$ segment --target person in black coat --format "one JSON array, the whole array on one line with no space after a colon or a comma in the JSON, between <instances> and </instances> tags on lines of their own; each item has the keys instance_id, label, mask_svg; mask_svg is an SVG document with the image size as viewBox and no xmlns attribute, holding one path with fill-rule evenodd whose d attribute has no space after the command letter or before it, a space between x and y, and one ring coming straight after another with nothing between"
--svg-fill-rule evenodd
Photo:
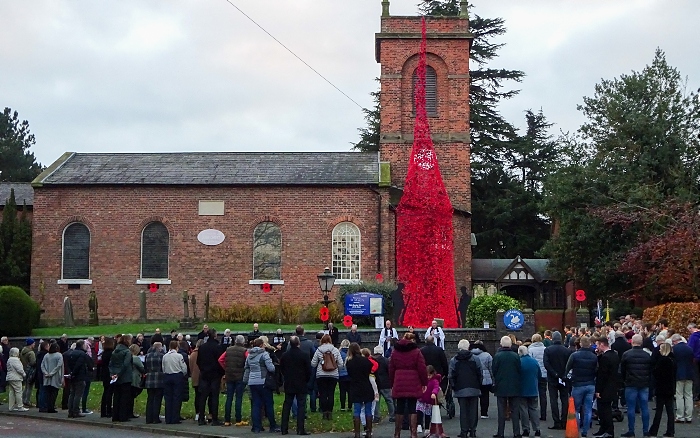
<instances>
[{"instance_id":1,"label":"person in black coat","mask_svg":"<svg viewBox=\"0 0 700 438\"><path fill-rule=\"evenodd\" d=\"M623 354L627 351L632 348L630 344L626 339L624 334L620 331L616 331L615 334L615 340L611 346L611 350L615 351L620 359L621 360ZM617 409L621 401L623 406L627 405L624 396L624 383L621 374L618 370L617 377L617 381L618 395L613 402L613 409Z\"/></svg>"},{"instance_id":2,"label":"person in black coat","mask_svg":"<svg viewBox=\"0 0 700 438\"><path fill-rule=\"evenodd\" d=\"M360 334L357 330L357 325L353 324L350 331L346 335L346 339L351 343L357 343L361 348L362 344L362 338Z\"/></svg>"},{"instance_id":3,"label":"person in black coat","mask_svg":"<svg viewBox=\"0 0 700 438\"><path fill-rule=\"evenodd\" d=\"M552 334L552 345L544 349L543 362L547 372L547 381L550 398L550 402L554 424L548 429L559 430L565 430L565 421L568 410L568 404L569 394L565 385L561 383L566 377L565 372L566 366L568 359L572 352L562 344L562 336L560 332L556 331ZM561 403L561 411L558 409Z\"/></svg>"},{"instance_id":4,"label":"person in black coat","mask_svg":"<svg viewBox=\"0 0 700 438\"><path fill-rule=\"evenodd\" d=\"M75 418L84 417L80 409L80 401L84 392L85 387L85 383L88 377L87 363L88 357L85 351L85 343L82 339L76 342L76 349L67 352L67 368L70 369L70 393L68 403L68 418Z\"/></svg>"},{"instance_id":5,"label":"person in black coat","mask_svg":"<svg viewBox=\"0 0 700 438\"><path fill-rule=\"evenodd\" d=\"M391 384L389 376L389 372L387 359L383 355L383 347L378 345L374 349L374 353L371 357L378 363L378 369L374 374L377 388L381 397L383 397L387 405L389 418L389 422L394 422L395 414L395 408L393 399L391 395ZM373 415L375 424L381 422L380 411L380 400L376 401Z\"/></svg>"},{"instance_id":6,"label":"person in black coat","mask_svg":"<svg viewBox=\"0 0 700 438\"><path fill-rule=\"evenodd\" d=\"M289 341L290 348L282 356L280 362L280 370L283 376L285 397L283 405L281 423L282 435L288 434L290 412L295 399L298 407L297 418L297 435L309 435L305 430L306 404L306 398L308 391L308 387L307 383L311 377L311 362L309 356L300 349L300 339L296 336L292 336Z\"/></svg>"},{"instance_id":7,"label":"person in black coat","mask_svg":"<svg viewBox=\"0 0 700 438\"><path fill-rule=\"evenodd\" d=\"M652 425L649 430L649 436L657 436L664 409L666 410L667 418L667 427L663 437L673 437L675 432L674 398L676 391L676 376L677 368L670 344L663 342L659 347L660 356L653 366L652 375L654 376L656 384L656 411Z\"/></svg>"},{"instance_id":8,"label":"person in black coat","mask_svg":"<svg viewBox=\"0 0 700 438\"><path fill-rule=\"evenodd\" d=\"M449 371L449 367L445 351L441 348L435 345L434 340L431 335L426 338L426 345L420 350L425 360L426 366L431 364L434 368L437 374L443 376L440 386L444 393L447 389L448 380L446 377Z\"/></svg>"},{"instance_id":9,"label":"person in black coat","mask_svg":"<svg viewBox=\"0 0 700 438\"><path fill-rule=\"evenodd\" d=\"M600 427L598 432L593 434L593 436L602 436L602 438L614 438L614 427L612 411L612 402L617 398L618 368L620 359L615 351L610 349L609 342L606 337L600 337L596 342L599 354L598 359L598 366L596 374L595 395L597 402L597 410L600 423Z\"/></svg>"},{"instance_id":10,"label":"person in black coat","mask_svg":"<svg viewBox=\"0 0 700 438\"><path fill-rule=\"evenodd\" d=\"M200 396L198 411L200 424L205 423L205 408L208 400L209 411L212 416L212 425L222 426L224 424L218 421L220 382L224 372L223 368L219 365L218 360L220 356L220 350L216 329L208 329L208 340L199 347L199 352L197 358L197 365L200 370L200 377L198 389Z\"/></svg>"},{"instance_id":11,"label":"person in black coat","mask_svg":"<svg viewBox=\"0 0 700 438\"><path fill-rule=\"evenodd\" d=\"M101 418L112 418L113 391L114 387L110 383L111 377L108 366L115 346L114 338L105 338L103 345L102 361L103 365L100 369L100 374L98 377L102 383L103 389L101 400Z\"/></svg>"},{"instance_id":12,"label":"person in black coat","mask_svg":"<svg viewBox=\"0 0 700 438\"><path fill-rule=\"evenodd\" d=\"M369 378L372 368L372 363L365 357L361 354L360 347L357 343L352 343L349 348L346 363L346 367L350 381L350 398L353 403L353 414L354 438L360 438L361 416L364 413L366 420L366 436L372 438L372 404L374 400L374 391L370 382Z\"/></svg>"}]
</instances>

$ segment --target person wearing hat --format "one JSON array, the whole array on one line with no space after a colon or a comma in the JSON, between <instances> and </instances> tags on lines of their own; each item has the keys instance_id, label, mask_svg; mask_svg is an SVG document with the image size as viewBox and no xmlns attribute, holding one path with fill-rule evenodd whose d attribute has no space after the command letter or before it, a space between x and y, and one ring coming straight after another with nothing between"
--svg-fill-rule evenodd
<instances>
[{"instance_id":1,"label":"person wearing hat","mask_svg":"<svg viewBox=\"0 0 700 438\"><path fill-rule=\"evenodd\" d=\"M545 348L543 356L543 361L547 374L547 382L554 425L549 427L549 429L556 430L564 430L565 426L568 409L568 400L569 396L565 381L566 376L565 372L567 363L572 351L565 347L562 343L562 336L559 331L555 331L552 335L552 345Z\"/></svg>"},{"instance_id":2,"label":"person wearing hat","mask_svg":"<svg viewBox=\"0 0 700 438\"><path fill-rule=\"evenodd\" d=\"M31 396L36 367L36 354L34 350L35 342L34 338L27 338L25 342L26 346L22 350L20 354L20 360L24 368L25 374L25 386L23 392L23 399L24 407L34 407L31 403Z\"/></svg>"}]
</instances>

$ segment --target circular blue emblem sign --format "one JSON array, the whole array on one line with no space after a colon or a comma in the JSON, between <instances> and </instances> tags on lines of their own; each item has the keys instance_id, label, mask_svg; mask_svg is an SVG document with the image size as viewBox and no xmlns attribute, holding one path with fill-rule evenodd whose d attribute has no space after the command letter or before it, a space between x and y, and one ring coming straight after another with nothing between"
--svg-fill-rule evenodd
<instances>
[{"instance_id":1,"label":"circular blue emblem sign","mask_svg":"<svg viewBox=\"0 0 700 438\"><path fill-rule=\"evenodd\" d=\"M524 317L522 312L516 309L511 309L506 311L504 315L504 323L506 327L510 330L517 330L521 329L524 323Z\"/></svg>"}]
</instances>

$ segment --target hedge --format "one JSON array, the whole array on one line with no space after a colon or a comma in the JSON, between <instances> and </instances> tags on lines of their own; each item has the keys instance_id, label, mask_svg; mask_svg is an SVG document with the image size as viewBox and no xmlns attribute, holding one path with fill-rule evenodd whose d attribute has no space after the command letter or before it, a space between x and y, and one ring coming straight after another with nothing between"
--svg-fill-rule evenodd
<instances>
[{"instance_id":1,"label":"hedge","mask_svg":"<svg viewBox=\"0 0 700 438\"><path fill-rule=\"evenodd\" d=\"M689 322L700 322L700 303L685 302L683 303L668 303L659 305L645 309L643 313L643 321L651 323L655 323L661 318L666 318L669 322L669 327L688 339L689 333L687 326Z\"/></svg>"},{"instance_id":2,"label":"hedge","mask_svg":"<svg viewBox=\"0 0 700 438\"><path fill-rule=\"evenodd\" d=\"M497 293L492 295L484 295L474 298L470 304L467 313L467 327L483 327L483 321L489 321L492 327L496 328L496 312L499 310L520 309L520 303L515 299L502 293Z\"/></svg>"},{"instance_id":3,"label":"hedge","mask_svg":"<svg viewBox=\"0 0 700 438\"><path fill-rule=\"evenodd\" d=\"M30 335L32 330L38 326L40 318L40 309L38 304L28 296L26 292L19 287L13 286L0 286L0 335L5 336L23 336Z\"/></svg>"}]
</instances>

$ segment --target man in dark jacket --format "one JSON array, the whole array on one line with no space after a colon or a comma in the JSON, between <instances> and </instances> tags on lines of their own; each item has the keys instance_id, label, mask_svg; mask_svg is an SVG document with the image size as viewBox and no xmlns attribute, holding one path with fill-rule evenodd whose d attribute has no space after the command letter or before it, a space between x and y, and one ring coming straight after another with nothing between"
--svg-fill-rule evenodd
<instances>
[{"instance_id":1,"label":"man in dark jacket","mask_svg":"<svg viewBox=\"0 0 700 438\"><path fill-rule=\"evenodd\" d=\"M581 348L569 356L565 370L565 376L571 371L572 393L576 412L584 411L579 421L579 427L582 436L587 436L588 430L591 422L592 412L592 407L595 395L595 382L598 359L591 349L591 342L590 338L586 336L582 336L579 340Z\"/></svg>"},{"instance_id":2,"label":"man in dark jacket","mask_svg":"<svg viewBox=\"0 0 700 438\"><path fill-rule=\"evenodd\" d=\"M231 426L231 409L234 397L235 395L235 422L237 426L242 426L242 402L245 385L243 381L243 377L246 358L245 337L241 335L237 335L235 339L235 344L227 348L224 357L224 365L227 389L227 396L225 406L225 426Z\"/></svg>"},{"instance_id":3,"label":"man in dark jacket","mask_svg":"<svg viewBox=\"0 0 700 438\"><path fill-rule=\"evenodd\" d=\"M389 378L389 372L387 359L383 355L383 347L378 345L374 349L372 357L378 364L378 369L374 374L377 387L379 393L386 403L388 408L389 422L394 422L395 416L395 409L393 399L391 395L391 384ZM375 423L379 423L381 420L379 405L381 400L377 400L375 407L373 418Z\"/></svg>"},{"instance_id":4,"label":"man in dark jacket","mask_svg":"<svg viewBox=\"0 0 700 438\"><path fill-rule=\"evenodd\" d=\"M507 336L503 336L500 342L501 347L497 352L493 360L492 369L495 389L494 391L497 398L498 414L498 433L493 437L500 438L504 438L507 405L509 405L511 410L511 417L514 437L520 436L520 425L519 404L518 399L520 395L520 380L521 362L518 354L512 350L512 340Z\"/></svg>"},{"instance_id":5,"label":"man in dark jacket","mask_svg":"<svg viewBox=\"0 0 700 438\"><path fill-rule=\"evenodd\" d=\"M248 344L252 346L252 342L256 339L262 336L262 332L260 332L258 323L254 323L253 327L253 331L250 332L247 336Z\"/></svg>"},{"instance_id":6,"label":"man in dark jacket","mask_svg":"<svg viewBox=\"0 0 700 438\"><path fill-rule=\"evenodd\" d=\"M335 327L333 323L329 322L328 325L328 333L331 337L332 343L335 347L338 347L339 343L339 331L337 327Z\"/></svg>"},{"instance_id":7,"label":"man in dark jacket","mask_svg":"<svg viewBox=\"0 0 700 438\"><path fill-rule=\"evenodd\" d=\"M356 343L361 346L362 346L362 339L360 334L357 330L357 324L352 324L350 332L347 333L346 338L350 343Z\"/></svg>"},{"instance_id":8,"label":"man in dark jacket","mask_svg":"<svg viewBox=\"0 0 700 438\"><path fill-rule=\"evenodd\" d=\"M305 330L303 326L299 325L295 329L295 333L300 342L300 349L304 354L308 354L310 360L315 355L316 347L313 342L305 336ZM315 388L316 382L316 375L315 370L311 370L311 376L307 383L309 394L310 392L310 407L313 413L316 411L316 392ZM291 345L287 344L287 351L291 350Z\"/></svg>"},{"instance_id":9,"label":"man in dark jacket","mask_svg":"<svg viewBox=\"0 0 700 438\"><path fill-rule=\"evenodd\" d=\"M552 345L544 349L543 361L547 374L547 382L549 393L552 417L555 424L548 429L559 430L565 430L565 420L568 410L568 399L569 395L564 380L566 376L565 371L568 359L572 352L562 344L562 336L560 332L556 331L552 335Z\"/></svg>"},{"instance_id":10,"label":"man in dark jacket","mask_svg":"<svg viewBox=\"0 0 700 438\"><path fill-rule=\"evenodd\" d=\"M289 350L282 355L280 366L281 371L285 383L284 385L285 397L282 412L281 425L282 435L288 434L290 412L295 399L298 407L297 418L297 435L309 435L305 430L306 404L306 396L308 392L308 388L307 383L310 379L312 374L310 357L300 349L300 339L296 336L291 336L289 343Z\"/></svg>"},{"instance_id":11,"label":"man in dark jacket","mask_svg":"<svg viewBox=\"0 0 700 438\"><path fill-rule=\"evenodd\" d=\"M594 438L614 438L614 428L612 412L612 403L617 397L617 376L619 364L619 358L616 352L610 349L609 342L606 336L596 339L597 349L599 353L598 360L598 368L596 373L595 392L595 396L597 400L597 410L600 423L600 427L598 432L593 434Z\"/></svg>"},{"instance_id":12,"label":"man in dark jacket","mask_svg":"<svg viewBox=\"0 0 700 438\"><path fill-rule=\"evenodd\" d=\"M610 348L618 354L618 358L621 360L623 354L627 351L632 348L629 342L628 343L623 332L619 330L615 332L614 338L614 342L611 344ZM626 405L626 401L624 397L624 385L621 374L618 372L617 387L619 391L618 395L613 402L613 409L617 409L620 403L624 406Z\"/></svg>"},{"instance_id":13,"label":"man in dark jacket","mask_svg":"<svg viewBox=\"0 0 700 438\"><path fill-rule=\"evenodd\" d=\"M684 422L691 423L693 410L693 382L694 374L693 351L683 339L680 335L676 333L671 336L673 354L677 364L676 377L676 408L675 421L680 423Z\"/></svg>"},{"instance_id":14,"label":"man in dark jacket","mask_svg":"<svg viewBox=\"0 0 700 438\"><path fill-rule=\"evenodd\" d=\"M68 403L68 418L75 418L86 416L80 411L80 403L85 387L86 381L88 377L86 364L88 359L85 349L85 342L79 339L76 343L76 348L67 353L67 365L70 370L70 393Z\"/></svg>"},{"instance_id":15,"label":"man in dark jacket","mask_svg":"<svg viewBox=\"0 0 700 438\"><path fill-rule=\"evenodd\" d=\"M216 329L208 329L208 340L200 346L197 359L197 365L200 370L200 377L198 390L200 394L199 406L197 407L199 415L198 425L206 425L205 408L208 402L209 411L212 416L212 425L217 426L224 425L218 420L219 404L220 381L225 372L218 362L220 354L220 347L217 338Z\"/></svg>"},{"instance_id":16,"label":"man in dark jacket","mask_svg":"<svg viewBox=\"0 0 700 438\"><path fill-rule=\"evenodd\" d=\"M642 414L643 432L647 436L649 429L649 412L648 408L649 388L651 377L651 357L642 347L643 337L636 333L632 338L632 348L624 353L621 359L620 368L625 388L625 397L627 405L628 427L628 432L620 436L625 437L635 437L635 411L637 406L639 406Z\"/></svg>"},{"instance_id":17,"label":"man in dark jacket","mask_svg":"<svg viewBox=\"0 0 700 438\"><path fill-rule=\"evenodd\" d=\"M448 366L447 358L444 350L436 345L432 336L428 336L425 341L426 345L420 349L424 357L426 365L432 365L435 369L437 374L443 375L443 380L441 381L440 386L444 392L446 392L448 380L447 378Z\"/></svg>"}]
</instances>

